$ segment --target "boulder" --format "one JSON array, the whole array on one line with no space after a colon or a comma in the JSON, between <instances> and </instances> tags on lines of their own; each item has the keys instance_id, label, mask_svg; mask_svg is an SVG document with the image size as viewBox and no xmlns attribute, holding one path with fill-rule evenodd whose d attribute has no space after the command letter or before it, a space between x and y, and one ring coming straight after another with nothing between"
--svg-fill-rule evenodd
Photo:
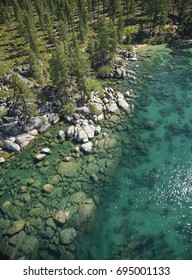
<instances>
[{"instance_id":1,"label":"boulder","mask_svg":"<svg viewBox=\"0 0 192 280\"><path fill-rule=\"evenodd\" d=\"M23 220L17 220L19 221L15 221L13 224L13 226L6 232L10 235L12 235L19 232L23 229L25 225L25 221Z\"/></svg>"},{"instance_id":2,"label":"boulder","mask_svg":"<svg viewBox=\"0 0 192 280\"><path fill-rule=\"evenodd\" d=\"M83 129L82 129L78 131L76 137L77 140L79 141L83 141L83 139L87 139L88 137L88 136L85 130Z\"/></svg>"},{"instance_id":3,"label":"boulder","mask_svg":"<svg viewBox=\"0 0 192 280\"><path fill-rule=\"evenodd\" d=\"M35 129L32 130L27 133L33 136L37 136L38 135L38 131Z\"/></svg>"},{"instance_id":4,"label":"boulder","mask_svg":"<svg viewBox=\"0 0 192 280\"><path fill-rule=\"evenodd\" d=\"M0 164L1 164L5 163L5 159L4 158L0 158Z\"/></svg>"},{"instance_id":5,"label":"boulder","mask_svg":"<svg viewBox=\"0 0 192 280\"><path fill-rule=\"evenodd\" d=\"M89 139L95 138L94 137L94 133L95 127L92 125L86 125L84 128L84 130L86 133Z\"/></svg>"},{"instance_id":6,"label":"boulder","mask_svg":"<svg viewBox=\"0 0 192 280\"><path fill-rule=\"evenodd\" d=\"M87 194L81 191L79 191L75 193L71 195L70 196L68 202L72 203L73 204L78 204L82 202L87 199Z\"/></svg>"},{"instance_id":7,"label":"boulder","mask_svg":"<svg viewBox=\"0 0 192 280\"><path fill-rule=\"evenodd\" d=\"M21 251L23 252L26 257L26 259L38 259L39 242L39 241L35 236L27 235L26 236L23 242L21 247Z\"/></svg>"},{"instance_id":8,"label":"boulder","mask_svg":"<svg viewBox=\"0 0 192 280\"><path fill-rule=\"evenodd\" d=\"M9 142L9 144L7 140L5 146L4 144L4 149L9 150L7 151L18 152L22 149L21 148L17 143Z\"/></svg>"},{"instance_id":9,"label":"boulder","mask_svg":"<svg viewBox=\"0 0 192 280\"><path fill-rule=\"evenodd\" d=\"M16 138L15 142L21 146L22 147L24 147L28 145L30 143L28 142L32 140L36 137L32 135L27 133L26 133L16 136Z\"/></svg>"},{"instance_id":10,"label":"boulder","mask_svg":"<svg viewBox=\"0 0 192 280\"><path fill-rule=\"evenodd\" d=\"M52 187L54 186L50 184L46 184L42 186L44 187L42 188L44 192L49 193L51 193L52 192L54 187Z\"/></svg>"},{"instance_id":11,"label":"boulder","mask_svg":"<svg viewBox=\"0 0 192 280\"><path fill-rule=\"evenodd\" d=\"M60 119L58 114L52 113L52 115L51 113L48 119L48 121L52 124L54 124L58 123Z\"/></svg>"},{"instance_id":12,"label":"boulder","mask_svg":"<svg viewBox=\"0 0 192 280\"><path fill-rule=\"evenodd\" d=\"M88 231L91 227L95 225L96 210L96 206L92 198L88 198L82 202L78 208L77 213L73 215L72 220L74 227L80 230L83 230Z\"/></svg>"},{"instance_id":13,"label":"boulder","mask_svg":"<svg viewBox=\"0 0 192 280\"><path fill-rule=\"evenodd\" d=\"M101 114L97 116L97 121L101 121L104 120L104 114Z\"/></svg>"},{"instance_id":14,"label":"boulder","mask_svg":"<svg viewBox=\"0 0 192 280\"><path fill-rule=\"evenodd\" d=\"M67 131L67 136L69 137L73 137L75 132L75 127L73 125L69 127Z\"/></svg>"},{"instance_id":15,"label":"boulder","mask_svg":"<svg viewBox=\"0 0 192 280\"><path fill-rule=\"evenodd\" d=\"M63 130L60 130L58 133L58 138L61 139L65 138L65 134Z\"/></svg>"},{"instance_id":16,"label":"boulder","mask_svg":"<svg viewBox=\"0 0 192 280\"><path fill-rule=\"evenodd\" d=\"M118 98L117 102L119 107L122 109L127 110L129 108L129 104L127 102L124 98L125 97L121 98Z\"/></svg>"},{"instance_id":17,"label":"boulder","mask_svg":"<svg viewBox=\"0 0 192 280\"><path fill-rule=\"evenodd\" d=\"M120 69L115 69L114 73L114 77L117 79L121 79L122 77L122 70Z\"/></svg>"},{"instance_id":18,"label":"boulder","mask_svg":"<svg viewBox=\"0 0 192 280\"><path fill-rule=\"evenodd\" d=\"M35 160L39 161L43 160L46 156L46 154L38 153L40 154L38 154L35 156Z\"/></svg>"},{"instance_id":19,"label":"boulder","mask_svg":"<svg viewBox=\"0 0 192 280\"><path fill-rule=\"evenodd\" d=\"M48 148L43 148L41 151L42 154L51 154L51 150Z\"/></svg>"},{"instance_id":20,"label":"boulder","mask_svg":"<svg viewBox=\"0 0 192 280\"><path fill-rule=\"evenodd\" d=\"M81 145L81 150L84 152L91 152L93 148L93 143L89 141L90 142L85 143Z\"/></svg>"},{"instance_id":21,"label":"boulder","mask_svg":"<svg viewBox=\"0 0 192 280\"><path fill-rule=\"evenodd\" d=\"M8 200L6 200L2 205L2 211L5 212L8 210L11 205L11 202Z\"/></svg>"},{"instance_id":22,"label":"boulder","mask_svg":"<svg viewBox=\"0 0 192 280\"><path fill-rule=\"evenodd\" d=\"M53 217L54 221L58 222L59 224L63 224L68 220L69 216L69 212L67 211L60 211L55 213L54 212Z\"/></svg>"},{"instance_id":23,"label":"boulder","mask_svg":"<svg viewBox=\"0 0 192 280\"><path fill-rule=\"evenodd\" d=\"M57 169L57 173L63 177L74 177L78 175L78 171L80 166L80 163L74 160L73 161L65 162L61 161L58 165Z\"/></svg>"},{"instance_id":24,"label":"boulder","mask_svg":"<svg viewBox=\"0 0 192 280\"><path fill-rule=\"evenodd\" d=\"M60 237L61 243L63 243L65 245L69 244L73 242L77 234L76 230L75 229L71 227L72 228L68 228L60 231Z\"/></svg>"},{"instance_id":25,"label":"boulder","mask_svg":"<svg viewBox=\"0 0 192 280\"><path fill-rule=\"evenodd\" d=\"M112 104L107 104L106 106L107 112L112 113L113 113L118 110L117 104L114 102L110 103Z\"/></svg>"}]
</instances>

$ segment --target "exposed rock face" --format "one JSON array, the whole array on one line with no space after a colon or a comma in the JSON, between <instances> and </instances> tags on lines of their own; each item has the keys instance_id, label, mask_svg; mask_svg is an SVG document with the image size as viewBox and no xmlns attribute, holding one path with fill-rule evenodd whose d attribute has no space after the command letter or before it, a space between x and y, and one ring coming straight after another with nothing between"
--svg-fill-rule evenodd
<instances>
[{"instance_id":1,"label":"exposed rock face","mask_svg":"<svg viewBox=\"0 0 192 280\"><path fill-rule=\"evenodd\" d=\"M77 234L76 230L75 229L71 227L72 228L68 228L60 231L60 237L61 243L63 243L65 245L69 244L73 242Z\"/></svg>"}]
</instances>

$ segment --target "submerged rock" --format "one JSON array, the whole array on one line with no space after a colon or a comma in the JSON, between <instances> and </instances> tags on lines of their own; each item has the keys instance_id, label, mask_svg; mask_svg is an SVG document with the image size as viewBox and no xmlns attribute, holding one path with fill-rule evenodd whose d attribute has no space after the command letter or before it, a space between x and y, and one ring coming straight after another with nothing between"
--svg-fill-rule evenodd
<instances>
[{"instance_id":1,"label":"submerged rock","mask_svg":"<svg viewBox=\"0 0 192 280\"><path fill-rule=\"evenodd\" d=\"M46 154L40 154L42 153L38 154L35 156L35 160L39 161L43 160L46 156Z\"/></svg>"},{"instance_id":2,"label":"submerged rock","mask_svg":"<svg viewBox=\"0 0 192 280\"><path fill-rule=\"evenodd\" d=\"M43 187L43 191L47 193L51 193L52 192L54 187L52 186L54 185L49 184L45 184Z\"/></svg>"},{"instance_id":3,"label":"submerged rock","mask_svg":"<svg viewBox=\"0 0 192 280\"><path fill-rule=\"evenodd\" d=\"M69 212L67 211L59 211L61 212L57 212L53 214L53 217L54 221L59 222L57 223L63 224L68 220L69 216Z\"/></svg>"},{"instance_id":4,"label":"submerged rock","mask_svg":"<svg viewBox=\"0 0 192 280\"><path fill-rule=\"evenodd\" d=\"M10 235L12 235L19 232L23 229L25 225L25 221L23 220L17 220L19 221L15 221L13 224L13 226L6 232Z\"/></svg>"},{"instance_id":5,"label":"submerged rock","mask_svg":"<svg viewBox=\"0 0 192 280\"><path fill-rule=\"evenodd\" d=\"M5 212L8 210L11 205L11 202L8 200L4 202L2 206L2 211Z\"/></svg>"},{"instance_id":6,"label":"submerged rock","mask_svg":"<svg viewBox=\"0 0 192 280\"><path fill-rule=\"evenodd\" d=\"M72 160L74 161L64 162L60 162L58 165L57 169L57 173L63 177L76 177L78 174L78 170L80 166L80 163L78 161Z\"/></svg>"},{"instance_id":7,"label":"submerged rock","mask_svg":"<svg viewBox=\"0 0 192 280\"><path fill-rule=\"evenodd\" d=\"M72 228L68 228L60 231L60 237L61 243L63 243L65 245L69 244L73 242L77 234L76 230L75 229L71 227Z\"/></svg>"}]
</instances>

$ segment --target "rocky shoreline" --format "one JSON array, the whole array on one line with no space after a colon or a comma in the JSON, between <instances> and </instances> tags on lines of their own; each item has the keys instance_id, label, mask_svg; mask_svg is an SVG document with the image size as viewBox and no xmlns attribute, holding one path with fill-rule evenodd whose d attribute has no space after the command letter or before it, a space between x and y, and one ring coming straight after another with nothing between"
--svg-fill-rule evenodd
<instances>
[{"instance_id":1,"label":"rocky shoreline","mask_svg":"<svg viewBox=\"0 0 192 280\"><path fill-rule=\"evenodd\" d=\"M76 126L70 126L66 136L73 137L77 140L83 143L80 148L85 152L89 152L92 150L93 146L89 140L93 138L96 135L100 133L101 128L97 124L103 121L109 117L108 115L115 113L119 110L125 111L129 114L133 112L134 105L127 102L134 97L133 92L128 91L123 94L119 92L114 92L113 88L105 88L103 93L96 92L92 92L92 95L89 101L84 103L84 105L77 108L72 117L66 117L66 121L71 124ZM9 153L18 153L40 134L44 133L46 131L53 125L59 122L60 118L58 114L54 112L49 103L42 105L40 110L45 112L39 116L34 117L27 123L14 112L13 114L9 112L11 108L11 98L9 97L0 99L0 111L1 115L0 124L0 137L1 141L0 150L0 164L3 164L10 155ZM132 81L136 81L135 72L132 70L128 69L129 61L137 61L136 51L128 51L121 49L117 50L116 61L123 59L123 65L121 66L116 65L112 70L112 77L116 79L122 79L127 77ZM14 71L19 71L18 75L23 79L28 80L25 78L27 69L22 67L18 67ZM90 109L91 105L93 110L97 111L95 115ZM4 91L6 86L2 85ZM84 126L85 130L80 127ZM10 90L6 87L6 91Z\"/></svg>"}]
</instances>

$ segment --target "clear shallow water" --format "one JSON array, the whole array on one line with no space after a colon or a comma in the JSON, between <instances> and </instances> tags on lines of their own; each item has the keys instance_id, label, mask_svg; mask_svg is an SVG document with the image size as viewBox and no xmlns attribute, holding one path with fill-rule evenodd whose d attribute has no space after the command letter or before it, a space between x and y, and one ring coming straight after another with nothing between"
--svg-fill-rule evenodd
<instances>
[{"instance_id":1,"label":"clear shallow water","mask_svg":"<svg viewBox=\"0 0 192 280\"><path fill-rule=\"evenodd\" d=\"M133 124L133 130L131 134L132 140L130 144L124 146L123 154L116 178L111 187L111 198L107 199L105 207L101 212L99 233L95 233L95 238L91 236L89 245L93 253L92 258L105 259L192 259L192 152L192 146L191 142L192 134L192 88L191 49L172 50L163 47L155 47L141 53L136 91L140 94L140 106L135 113L136 120ZM125 90L129 85L128 81L124 81L121 85ZM125 137L130 138L130 133L126 132ZM93 240L98 240L95 245Z\"/></svg>"}]
</instances>

